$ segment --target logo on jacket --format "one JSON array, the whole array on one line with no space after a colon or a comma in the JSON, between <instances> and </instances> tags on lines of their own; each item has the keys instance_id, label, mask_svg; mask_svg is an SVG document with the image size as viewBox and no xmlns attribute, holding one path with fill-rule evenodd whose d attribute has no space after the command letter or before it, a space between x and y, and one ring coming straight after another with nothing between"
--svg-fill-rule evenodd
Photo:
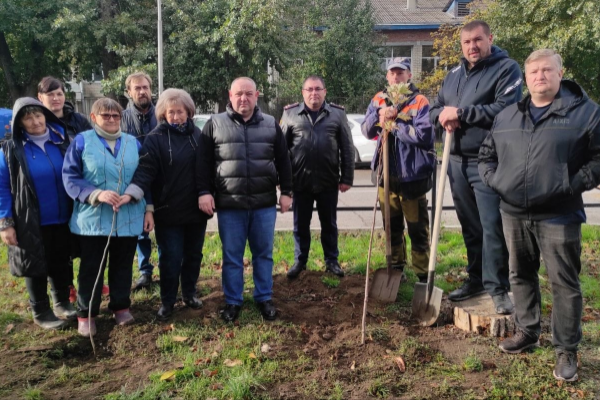
<instances>
[{"instance_id":1,"label":"logo on jacket","mask_svg":"<svg viewBox=\"0 0 600 400\"><path fill-rule=\"evenodd\" d=\"M516 82L505 90L504 95L508 94L509 93L519 86L522 82L522 80L520 77Z\"/></svg>"},{"instance_id":2,"label":"logo on jacket","mask_svg":"<svg viewBox=\"0 0 600 400\"><path fill-rule=\"evenodd\" d=\"M552 124L559 125L567 125L570 123L570 119L568 118L554 118L552 122Z\"/></svg>"}]
</instances>

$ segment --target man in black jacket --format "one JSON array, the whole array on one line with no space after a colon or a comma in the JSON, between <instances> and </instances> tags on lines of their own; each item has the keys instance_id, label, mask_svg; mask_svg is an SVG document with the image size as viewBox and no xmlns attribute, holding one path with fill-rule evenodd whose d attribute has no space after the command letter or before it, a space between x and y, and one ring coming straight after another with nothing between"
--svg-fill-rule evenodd
<instances>
[{"instance_id":1,"label":"man in black jacket","mask_svg":"<svg viewBox=\"0 0 600 400\"><path fill-rule=\"evenodd\" d=\"M462 286L448 295L451 301L460 301L484 292L492 296L498 314L509 314L514 310L509 296L508 257L502 230L502 223L499 210L499 196L492 190L483 184L477 170L477 159L480 145L487 135L495 117L501 110L520 99L522 90L522 75L518 64L508 57L507 53L496 46L492 46L493 38L486 22L476 20L465 25L461 32L461 46L464 57L460 65L450 71L446 77L430 112L430 119L438 130L444 130L453 136L448 173L455 207L460 222L467 251L469 279Z\"/></svg>"},{"instance_id":2,"label":"man in black jacket","mask_svg":"<svg viewBox=\"0 0 600 400\"><path fill-rule=\"evenodd\" d=\"M321 228L321 239L327 271L341 277L345 275L338 262L339 251L338 246L337 214L338 190L343 193L351 188L354 175L354 150L351 131L343 107L325 101L326 91L324 81L321 77L312 75L305 79L302 90L304 102L290 105L285 107L280 126L285 136L291 159L294 182L294 198L293 203L295 254L295 263L287 274L287 278L294 279L306 268L311 241L310 224L313 212L313 203L316 202Z\"/></svg>"},{"instance_id":3,"label":"man in black jacket","mask_svg":"<svg viewBox=\"0 0 600 400\"><path fill-rule=\"evenodd\" d=\"M501 198L502 221L509 252L510 280L515 302L515 320L518 330L514 336L501 342L500 348L504 352L514 354L539 345L540 325L540 294L538 274L541 253L551 283L553 298L552 321L552 341L557 353L557 361L554 371L555 379L571 381L577 380L577 346L581 339L582 296L578 277L581 267L581 225L586 220L581 193L596 187L600 181L600 107L588 98L584 91L574 82L562 79L562 58L552 50L545 49L533 52L525 62L525 76L530 95L498 114L491 132L482 145L479 155L479 170L484 183L497 191Z\"/></svg>"},{"instance_id":4,"label":"man in black jacket","mask_svg":"<svg viewBox=\"0 0 600 400\"><path fill-rule=\"evenodd\" d=\"M145 137L157 126L157 122L154 105L152 103L151 87L152 83L150 76L143 72L137 72L130 75L126 78L126 88L130 99L126 109L123 113L121 123L121 130L136 137L142 145ZM150 263L151 249L151 240L147 232L143 232L138 239L137 253L140 276L135 284L134 291L149 286L152 282L153 265Z\"/></svg>"},{"instance_id":5,"label":"man in black jacket","mask_svg":"<svg viewBox=\"0 0 600 400\"><path fill-rule=\"evenodd\" d=\"M218 229L222 244L222 280L226 305L221 314L224 321L235 321L243 304L244 270L243 255L248 242L252 255L253 276L255 285L253 297L264 318L270 320L275 319L277 312L272 300L273 247L278 184L282 193L279 199L282 214L291 206L292 180L290 159L281 129L273 117L263 113L256 105L259 93L253 80L244 76L232 81L226 112L212 116L203 129L197 162L197 184L199 208L207 215L213 215L215 208L218 213Z\"/></svg>"}]
</instances>

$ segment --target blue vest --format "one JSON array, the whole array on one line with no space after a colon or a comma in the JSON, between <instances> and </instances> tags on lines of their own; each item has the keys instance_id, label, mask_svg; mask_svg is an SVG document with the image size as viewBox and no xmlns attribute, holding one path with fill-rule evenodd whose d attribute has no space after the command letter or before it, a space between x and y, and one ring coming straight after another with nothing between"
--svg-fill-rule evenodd
<instances>
[{"instance_id":1,"label":"blue vest","mask_svg":"<svg viewBox=\"0 0 600 400\"><path fill-rule=\"evenodd\" d=\"M137 140L132 136L123 132L115 147L116 154L114 156L105 143L93 129L82 133L85 145L82 155L83 178L99 189L114 191L122 195L132 179L139 162ZM121 207L118 212L113 225L113 207L102 202L97 206L76 201L70 223L70 228L73 234L88 236L109 236L112 229L112 236L128 237L139 236L142 232L146 204L144 198L138 202L132 202Z\"/></svg>"}]
</instances>

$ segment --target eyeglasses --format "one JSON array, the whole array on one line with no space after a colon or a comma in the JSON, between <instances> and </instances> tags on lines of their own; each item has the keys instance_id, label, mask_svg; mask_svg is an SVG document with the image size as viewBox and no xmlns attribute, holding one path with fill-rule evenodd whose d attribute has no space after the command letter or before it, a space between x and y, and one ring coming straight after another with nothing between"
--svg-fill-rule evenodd
<instances>
[{"instance_id":1,"label":"eyeglasses","mask_svg":"<svg viewBox=\"0 0 600 400\"><path fill-rule=\"evenodd\" d=\"M117 121L121 119L121 115L119 114L111 114L101 113L103 114L99 114L102 118L104 121L108 121L112 118L113 120Z\"/></svg>"},{"instance_id":2,"label":"eyeglasses","mask_svg":"<svg viewBox=\"0 0 600 400\"><path fill-rule=\"evenodd\" d=\"M318 93L326 89L319 87L315 87L317 88L311 88L301 89L310 93L316 92Z\"/></svg>"}]
</instances>

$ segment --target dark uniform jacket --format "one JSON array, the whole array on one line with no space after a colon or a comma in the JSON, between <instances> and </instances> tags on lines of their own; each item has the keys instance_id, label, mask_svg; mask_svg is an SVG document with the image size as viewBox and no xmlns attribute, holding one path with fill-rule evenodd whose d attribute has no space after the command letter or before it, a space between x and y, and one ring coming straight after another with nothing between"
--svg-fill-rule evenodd
<instances>
[{"instance_id":1,"label":"dark uniform jacket","mask_svg":"<svg viewBox=\"0 0 600 400\"><path fill-rule=\"evenodd\" d=\"M62 121L65 126L67 135L69 136L72 141L77 134L88 130L93 129L91 124L85 116L81 114L76 112L73 106L70 102L66 101L63 107L63 117L59 119Z\"/></svg>"},{"instance_id":2,"label":"dark uniform jacket","mask_svg":"<svg viewBox=\"0 0 600 400\"><path fill-rule=\"evenodd\" d=\"M294 184L294 191L305 191L315 193L325 191L338 190L338 184L352 185L354 176L354 148L351 131L346 115L342 107L328 103L324 103L314 123L304 103L296 103L285 108L281 121L281 128L285 136L290 155L292 167Z\"/></svg>"},{"instance_id":3,"label":"dark uniform jacket","mask_svg":"<svg viewBox=\"0 0 600 400\"><path fill-rule=\"evenodd\" d=\"M491 132L482 145L479 155L479 172L484 182L498 192L501 198L501 209L514 216L537 220L549 219L583 209L582 192L596 187L600 181L600 107L588 98L585 92L573 81L563 80L558 94L545 114L534 124L531 119L529 110L530 96L508 107L497 116Z\"/></svg>"},{"instance_id":4,"label":"dark uniform jacket","mask_svg":"<svg viewBox=\"0 0 600 400\"><path fill-rule=\"evenodd\" d=\"M292 188L291 166L284 138L279 126L273 117L262 113L257 106L250 120L246 121L227 104L227 112L213 115L203 128L202 141L197 159L197 195L213 194L215 198L216 208L231 209L246 209L250 210L274 206L277 202L277 185L280 185L281 194L291 196Z\"/></svg>"}]
</instances>

